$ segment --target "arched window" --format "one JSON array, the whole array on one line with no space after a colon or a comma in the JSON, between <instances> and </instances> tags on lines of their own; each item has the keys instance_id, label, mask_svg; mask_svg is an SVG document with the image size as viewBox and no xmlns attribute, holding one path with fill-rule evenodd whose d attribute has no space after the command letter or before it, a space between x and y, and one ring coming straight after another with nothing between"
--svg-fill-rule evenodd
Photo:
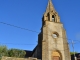
<instances>
[{"instance_id":1,"label":"arched window","mask_svg":"<svg viewBox=\"0 0 80 60\"><path fill-rule=\"evenodd\" d=\"M52 20L54 23L55 19L54 15L52 15L52 16Z\"/></svg>"}]
</instances>

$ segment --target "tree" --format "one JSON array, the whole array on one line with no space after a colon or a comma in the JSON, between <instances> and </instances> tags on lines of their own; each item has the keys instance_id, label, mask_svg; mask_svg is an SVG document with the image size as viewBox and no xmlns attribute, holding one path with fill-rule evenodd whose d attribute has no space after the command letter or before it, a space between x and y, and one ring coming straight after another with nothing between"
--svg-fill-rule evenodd
<instances>
[{"instance_id":1,"label":"tree","mask_svg":"<svg viewBox=\"0 0 80 60\"><path fill-rule=\"evenodd\" d=\"M2 46L1 44L0 49L0 60L2 56L7 56L8 54L8 50L6 46Z\"/></svg>"},{"instance_id":2,"label":"tree","mask_svg":"<svg viewBox=\"0 0 80 60\"><path fill-rule=\"evenodd\" d=\"M17 49L7 49L7 47L5 46L0 45L0 60L2 56L15 57L24 58L26 54L27 53L23 50Z\"/></svg>"},{"instance_id":3,"label":"tree","mask_svg":"<svg viewBox=\"0 0 80 60\"><path fill-rule=\"evenodd\" d=\"M75 53L76 54L78 52L70 52L71 56L72 55Z\"/></svg>"},{"instance_id":4,"label":"tree","mask_svg":"<svg viewBox=\"0 0 80 60\"><path fill-rule=\"evenodd\" d=\"M22 50L18 49L9 49L8 52L8 56L11 57L23 57L21 58L25 57L26 52Z\"/></svg>"}]
</instances>

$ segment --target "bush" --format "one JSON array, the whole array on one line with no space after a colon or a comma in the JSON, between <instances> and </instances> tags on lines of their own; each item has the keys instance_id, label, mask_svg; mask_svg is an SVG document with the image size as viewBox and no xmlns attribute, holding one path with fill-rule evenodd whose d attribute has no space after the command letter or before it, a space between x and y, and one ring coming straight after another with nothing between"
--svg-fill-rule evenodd
<instances>
[{"instance_id":1,"label":"bush","mask_svg":"<svg viewBox=\"0 0 80 60\"><path fill-rule=\"evenodd\" d=\"M1 44L0 49L0 60L2 56L15 57L24 58L26 53L24 50L16 49L7 49L7 47L6 46L2 46Z\"/></svg>"},{"instance_id":2,"label":"bush","mask_svg":"<svg viewBox=\"0 0 80 60\"><path fill-rule=\"evenodd\" d=\"M1 44L0 49L0 60L1 60L2 56L8 56L8 50L6 46L2 46Z\"/></svg>"},{"instance_id":3,"label":"bush","mask_svg":"<svg viewBox=\"0 0 80 60\"><path fill-rule=\"evenodd\" d=\"M22 50L18 49L12 49L8 50L8 56L11 57L23 57L21 58L25 57L26 52Z\"/></svg>"}]
</instances>

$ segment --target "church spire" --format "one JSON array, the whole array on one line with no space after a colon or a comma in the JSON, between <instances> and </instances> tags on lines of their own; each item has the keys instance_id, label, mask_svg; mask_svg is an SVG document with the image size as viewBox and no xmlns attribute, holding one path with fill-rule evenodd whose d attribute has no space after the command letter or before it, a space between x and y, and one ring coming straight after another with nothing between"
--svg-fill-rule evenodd
<instances>
[{"instance_id":1,"label":"church spire","mask_svg":"<svg viewBox=\"0 0 80 60\"><path fill-rule=\"evenodd\" d=\"M51 0L48 0L48 3L46 11L44 14L43 19L43 24L45 21L56 22L54 23L60 22L60 19L57 12L56 12Z\"/></svg>"},{"instance_id":2,"label":"church spire","mask_svg":"<svg viewBox=\"0 0 80 60\"><path fill-rule=\"evenodd\" d=\"M46 11L47 12L49 12L54 11L55 13L55 10L51 0L48 1L48 5Z\"/></svg>"}]
</instances>

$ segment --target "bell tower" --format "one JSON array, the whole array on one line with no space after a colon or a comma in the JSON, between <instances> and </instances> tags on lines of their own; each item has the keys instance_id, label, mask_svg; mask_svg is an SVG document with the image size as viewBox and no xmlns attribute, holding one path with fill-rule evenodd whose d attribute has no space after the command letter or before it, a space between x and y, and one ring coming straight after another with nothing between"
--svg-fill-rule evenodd
<instances>
[{"instance_id":1,"label":"bell tower","mask_svg":"<svg viewBox=\"0 0 80 60\"><path fill-rule=\"evenodd\" d=\"M66 37L66 32L64 28L62 23L60 22L60 18L58 14L55 10L51 0L49 0L48 3L47 9L46 10L42 18L42 26L40 34L38 36L38 44L35 49L35 54L34 52L33 57L37 57L38 59L45 60L71 60L69 48L68 43Z\"/></svg>"},{"instance_id":2,"label":"bell tower","mask_svg":"<svg viewBox=\"0 0 80 60\"><path fill-rule=\"evenodd\" d=\"M60 19L57 12L56 12L52 3L51 0L49 0L48 5L46 11L43 16L43 21L42 21L44 24L44 21L48 21L58 23L60 22Z\"/></svg>"},{"instance_id":3,"label":"bell tower","mask_svg":"<svg viewBox=\"0 0 80 60\"><path fill-rule=\"evenodd\" d=\"M43 60L71 60L69 48L68 43L66 37L66 32L64 28L63 29L63 25L60 21L60 18L58 14L55 10L51 0L49 0L48 3L47 9L46 10L42 18L42 25L41 32L38 36L38 50L39 54L36 56L38 56ZM41 54L41 58L40 56Z\"/></svg>"}]
</instances>

